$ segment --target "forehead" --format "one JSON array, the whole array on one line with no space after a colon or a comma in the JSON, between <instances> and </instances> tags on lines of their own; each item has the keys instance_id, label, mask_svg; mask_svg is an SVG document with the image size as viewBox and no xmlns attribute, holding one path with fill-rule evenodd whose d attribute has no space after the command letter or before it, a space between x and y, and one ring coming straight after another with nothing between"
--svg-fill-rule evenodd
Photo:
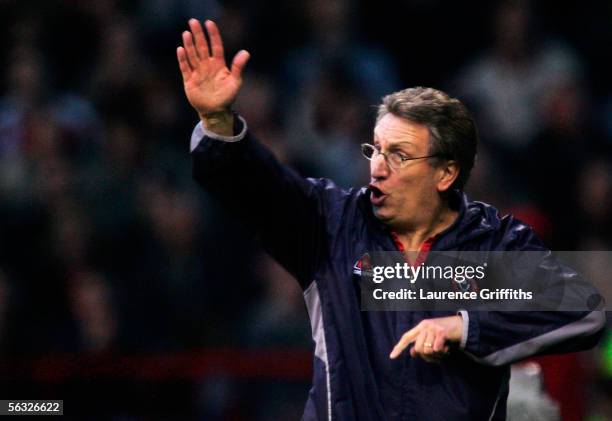
<instances>
[{"instance_id":1,"label":"forehead","mask_svg":"<svg viewBox=\"0 0 612 421\"><path fill-rule=\"evenodd\" d=\"M429 130L427 126L409 121L391 114L387 114L379 120L374 129L374 140L384 146L388 146L396 144L400 144L413 147L418 150L427 149L429 144Z\"/></svg>"}]
</instances>

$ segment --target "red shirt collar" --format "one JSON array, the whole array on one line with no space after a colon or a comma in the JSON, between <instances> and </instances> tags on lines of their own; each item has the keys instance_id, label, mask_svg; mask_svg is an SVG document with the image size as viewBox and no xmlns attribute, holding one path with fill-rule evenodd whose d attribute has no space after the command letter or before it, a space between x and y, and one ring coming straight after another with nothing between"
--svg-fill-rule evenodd
<instances>
[{"instance_id":1,"label":"red shirt collar","mask_svg":"<svg viewBox=\"0 0 612 421\"><path fill-rule=\"evenodd\" d=\"M421 245L414 263L414 266L417 266L425 262L429 252L438 236L437 234L430 237ZM399 239L399 237L395 231L391 231L390 234L393 240L395 245L400 252L406 255L407 261L408 257L406 254L406 251L403 245ZM409 260L408 263L412 264Z\"/></svg>"}]
</instances>

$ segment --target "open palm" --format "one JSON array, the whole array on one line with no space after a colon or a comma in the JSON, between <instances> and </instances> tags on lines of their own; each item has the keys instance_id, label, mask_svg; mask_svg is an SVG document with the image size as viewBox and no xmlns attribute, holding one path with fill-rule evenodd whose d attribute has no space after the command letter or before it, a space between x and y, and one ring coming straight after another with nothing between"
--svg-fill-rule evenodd
<instances>
[{"instance_id":1,"label":"open palm","mask_svg":"<svg viewBox=\"0 0 612 421\"><path fill-rule=\"evenodd\" d=\"M189 102L198 112L202 116L227 110L235 99L242 83L242 71L249 58L249 53L243 50L237 53L232 62L231 69L227 67L225 60L222 40L218 29L215 23L211 21L205 22L210 44L210 51L207 43L206 36L199 21L195 19L190 19L189 24L191 31L182 32L183 47L177 47L177 56L183 80L185 93Z\"/></svg>"}]
</instances>

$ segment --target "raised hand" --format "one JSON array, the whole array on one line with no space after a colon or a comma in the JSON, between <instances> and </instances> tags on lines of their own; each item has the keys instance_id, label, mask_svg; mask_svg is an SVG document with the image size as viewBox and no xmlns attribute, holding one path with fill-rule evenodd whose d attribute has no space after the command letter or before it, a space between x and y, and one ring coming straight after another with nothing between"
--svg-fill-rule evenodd
<instances>
[{"instance_id":1,"label":"raised hand","mask_svg":"<svg viewBox=\"0 0 612 421\"><path fill-rule=\"evenodd\" d=\"M189 102L196 110L200 116L204 120L212 115L229 112L230 106L235 99L242 83L242 72L250 56L244 49L237 53L232 62L231 69L227 67L225 60L222 40L218 29L215 23L209 20L205 22L209 37L210 45L210 51L207 44L206 36L199 21L195 19L189 19L190 30L182 33L183 47L177 47L177 56L183 80L185 93Z\"/></svg>"}]
</instances>

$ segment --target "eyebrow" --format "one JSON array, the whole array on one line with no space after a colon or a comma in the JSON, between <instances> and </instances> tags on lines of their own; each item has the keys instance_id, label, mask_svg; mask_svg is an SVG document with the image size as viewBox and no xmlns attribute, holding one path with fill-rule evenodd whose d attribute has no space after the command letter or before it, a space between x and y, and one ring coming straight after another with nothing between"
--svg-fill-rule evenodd
<instances>
[{"instance_id":1,"label":"eyebrow","mask_svg":"<svg viewBox=\"0 0 612 421\"><path fill-rule=\"evenodd\" d=\"M401 145L408 145L413 147L415 146L413 142L407 141L400 141L398 142L394 142L389 145L391 147L395 147ZM379 140L375 135L374 137L374 141L376 144L377 140L379 143Z\"/></svg>"},{"instance_id":2,"label":"eyebrow","mask_svg":"<svg viewBox=\"0 0 612 421\"><path fill-rule=\"evenodd\" d=\"M399 141L401 142L397 142L391 143L391 146L403 145L404 144L412 146L415 146L413 142L407 141Z\"/></svg>"}]
</instances>

